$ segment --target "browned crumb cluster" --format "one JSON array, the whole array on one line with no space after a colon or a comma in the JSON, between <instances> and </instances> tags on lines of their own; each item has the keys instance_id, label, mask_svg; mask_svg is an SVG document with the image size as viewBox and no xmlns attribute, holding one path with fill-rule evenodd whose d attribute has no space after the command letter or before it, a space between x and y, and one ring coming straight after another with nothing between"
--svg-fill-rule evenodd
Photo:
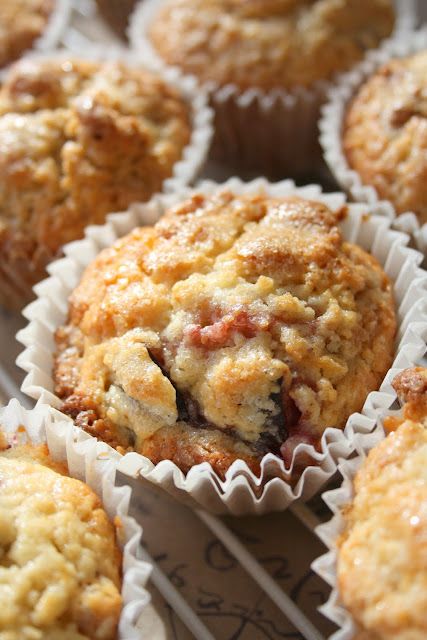
<instances>
[{"instance_id":1,"label":"browned crumb cluster","mask_svg":"<svg viewBox=\"0 0 427 640\"><path fill-rule=\"evenodd\" d=\"M393 427L398 428L372 450L356 476L354 486L355 496L345 515L346 528L339 545L338 564L338 583L342 600L359 627L355 637L366 640L424 640L427 636L426 604L427 600L427 369L419 367L405 371L396 378L393 384L400 398L406 401L403 418L398 423L392 418Z\"/></svg>"},{"instance_id":2,"label":"browned crumb cluster","mask_svg":"<svg viewBox=\"0 0 427 640\"><path fill-rule=\"evenodd\" d=\"M169 64L176 65L204 81L214 81L221 85L232 83L242 89L257 87L267 90L275 88L292 88L299 85L308 86L319 80L326 80L360 60L367 49L374 48L392 32L395 18L391 0L166 0L151 26L149 36L160 56Z\"/></svg>"},{"instance_id":3,"label":"browned crumb cluster","mask_svg":"<svg viewBox=\"0 0 427 640\"><path fill-rule=\"evenodd\" d=\"M8 640L39 638L46 640L116 640L118 624L122 606L121 590L121 554L117 546L114 529L94 492L86 484L67 476L65 466L51 460L46 445L25 444L3 450L0 454L0 602L0 635Z\"/></svg>"},{"instance_id":4,"label":"browned crumb cluster","mask_svg":"<svg viewBox=\"0 0 427 640\"><path fill-rule=\"evenodd\" d=\"M32 285L44 276L46 263L56 256L63 244L81 237L86 225L102 223L108 212L126 209L132 201L145 201L162 188L163 181L172 174L173 166L181 157L190 137L189 108L182 98L159 78L140 69L113 63L100 64L75 60L24 60L12 69L0 91L0 255L1 264L0 274L6 281L10 273L26 284Z\"/></svg>"},{"instance_id":5,"label":"browned crumb cluster","mask_svg":"<svg viewBox=\"0 0 427 640\"><path fill-rule=\"evenodd\" d=\"M381 198L390 200L399 214L408 211L415 212L423 224L427 221L427 50L408 58L391 60L382 67L362 85L347 111L343 131L343 145L349 164L361 176L362 182L375 188Z\"/></svg>"},{"instance_id":6,"label":"browned crumb cluster","mask_svg":"<svg viewBox=\"0 0 427 640\"><path fill-rule=\"evenodd\" d=\"M34 41L42 35L47 25L50 16L55 6L55 0L0 0L0 68L19 58L22 53L33 45Z\"/></svg>"},{"instance_id":7,"label":"browned crumb cluster","mask_svg":"<svg viewBox=\"0 0 427 640\"><path fill-rule=\"evenodd\" d=\"M68 323L57 331L57 351L54 374L57 394L64 400L63 409L81 426L117 447L139 451L155 462L169 458L185 471L198 462L208 461L221 476L235 459L244 459L257 472L262 455L270 451L290 461L294 447L302 441L317 446L322 433L329 426L343 427L349 414L360 409L369 391L378 388L392 360L395 325L395 315L390 283L378 263L359 247L345 242L337 225L346 210L332 212L325 205L295 197L238 196L226 191L210 197L198 193L170 210L154 227L139 228L102 252L88 268L71 298Z\"/></svg>"}]
</instances>

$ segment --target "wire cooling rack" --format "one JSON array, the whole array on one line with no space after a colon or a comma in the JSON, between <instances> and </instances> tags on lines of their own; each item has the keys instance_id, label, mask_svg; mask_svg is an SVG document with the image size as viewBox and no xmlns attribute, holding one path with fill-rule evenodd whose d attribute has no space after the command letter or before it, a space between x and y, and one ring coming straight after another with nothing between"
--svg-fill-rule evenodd
<instances>
[{"instance_id":1,"label":"wire cooling rack","mask_svg":"<svg viewBox=\"0 0 427 640\"><path fill-rule=\"evenodd\" d=\"M154 566L151 578L154 607L150 619L142 623L142 638L153 640L164 638L183 640L193 637L199 640L268 640L293 639L320 640L330 635L335 628L316 611L328 596L329 588L309 569L312 560L323 553L324 549L314 532L316 526L329 517L328 510L318 497L308 504L296 503L287 512L256 518L216 517L202 510L191 510L152 487L148 487L143 496L135 506L133 514L144 526L144 546L140 553ZM23 375L14 364L20 348L14 339L16 332L26 324L23 317L0 310L0 403L16 396L24 406L31 407L32 402L19 391ZM93 0L74 0L71 21L63 37L62 45L78 54L93 43L123 46L107 25L100 20ZM210 167L205 177L225 178L230 174L221 167ZM409 6L413 0L405 0Z\"/></svg>"}]
</instances>

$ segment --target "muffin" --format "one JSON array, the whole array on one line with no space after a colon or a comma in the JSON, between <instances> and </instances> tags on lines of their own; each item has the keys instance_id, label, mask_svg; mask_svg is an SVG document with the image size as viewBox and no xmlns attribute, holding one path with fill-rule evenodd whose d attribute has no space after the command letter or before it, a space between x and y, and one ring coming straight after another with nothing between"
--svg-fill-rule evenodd
<instances>
[{"instance_id":1,"label":"muffin","mask_svg":"<svg viewBox=\"0 0 427 640\"><path fill-rule=\"evenodd\" d=\"M172 174L174 165L180 158L190 138L190 119L189 108L183 98L160 78L145 71L118 63L100 63L63 58L24 60L13 67L0 91L0 143L2 150L0 162L0 301L7 306L20 307L32 297L31 286L45 276L47 263L59 254L63 244L81 237L86 225L103 223L107 213L127 208L134 201L143 201L162 188L162 182Z\"/></svg>"},{"instance_id":2,"label":"muffin","mask_svg":"<svg viewBox=\"0 0 427 640\"><path fill-rule=\"evenodd\" d=\"M56 333L57 350L54 367L55 393L63 400L62 409L80 426L123 451L135 450L156 463L168 458L186 472L194 465L207 461L222 478L233 461L242 458L255 473L259 473L262 456L271 451L289 466L294 449L300 442L317 446L326 427L343 427L349 415L361 408L369 391L378 388L393 359L396 320L390 282L375 259L359 247L344 241L338 224L346 215L345 207L334 212L322 203L298 197L276 198L263 195L236 195L225 189L211 196L198 193L170 209L154 227L138 228L101 253L87 269L70 299L68 320Z\"/></svg>"},{"instance_id":3,"label":"muffin","mask_svg":"<svg viewBox=\"0 0 427 640\"><path fill-rule=\"evenodd\" d=\"M137 8L131 21L130 36L133 48L141 53L141 59L151 55L165 64L178 67L184 73L194 75L209 93L216 117L213 157L234 167L242 168L277 179L285 175L296 176L306 175L318 169L321 158L317 137L317 122L328 81L338 72L350 67L361 58L366 50L376 46L392 32L395 21L391 0L232 0L144 0Z\"/></svg>"},{"instance_id":4,"label":"muffin","mask_svg":"<svg viewBox=\"0 0 427 640\"><path fill-rule=\"evenodd\" d=\"M350 167L356 171L365 185L374 187L379 197L390 201L397 213L414 212L422 224L427 222L427 53L426 49L406 58L391 60L382 66L363 83L349 106L344 120L342 136L344 153Z\"/></svg>"},{"instance_id":5,"label":"muffin","mask_svg":"<svg viewBox=\"0 0 427 640\"><path fill-rule=\"evenodd\" d=\"M0 636L8 640L27 640L41 638L48 640L113 640L117 638L117 628L122 606L121 591L121 554L116 543L115 531L95 493L81 481L68 477L64 466L51 460L46 445L17 445L7 450L3 433L0 460L0 593L2 606L0 610Z\"/></svg>"},{"instance_id":6,"label":"muffin","mask_svg":"<svg viewBox=\"0 0 427 640\"><path fill-rule=\"evenodd\" d=\"M5 66L18 58L26 50L31 48L36 39L40 37L44 31L55 6L55 0L0 0L0 68Z\"/></svg>"},{"instance_id":7,"label":"muffin","mask_svg":"<svg viewBox=\"0 0 427 640\"><path fill-rule=\"evenodd\" d=\"M355 637L365 640L424 640L427 636L427 551L427 369L419 367L405 371L395 378L393 385L400 398L406 401L403 419L398 421L394 418L386 420L385 427L396 429L370 452L356 476L354 483L354 499L345 512L345 529L339 544L337 571L340 596L358 626Z\"/></svg>"},{"instance_id":8,"label":"muffin","mask_svg":"<svg viewBox=\"0 0 427 640\"><path fill-rule=\"evenodd\" d=\"M309 87L319 80L328 80L336 73L348 68L361 59L367 49L375 48L381 40L391 34L394 24L394 13L391 0L261 0L166 0L153 20L148 35L157 52L167 64L180 67L184 72L193 74L203 82L213 81L220 87L233 83L242 91L252 88L259 88L265 91L276 89L292 89L297 86Z\"/></svg>"}]
</instances>

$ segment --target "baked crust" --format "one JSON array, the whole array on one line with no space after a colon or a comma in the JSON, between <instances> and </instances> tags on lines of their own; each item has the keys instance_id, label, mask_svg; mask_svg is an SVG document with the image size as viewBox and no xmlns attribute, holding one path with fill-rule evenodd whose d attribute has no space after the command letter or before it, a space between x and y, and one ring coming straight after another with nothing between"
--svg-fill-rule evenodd
<instances>
[{"instance_id":1,"label":"baked crust","mask_svg":"<svg viewBox=\"0 0 427 640\"><path fill-rule=\"evenodd\" d=\"M15 60L26 50L32 47L35 40L43 34L55 5L55 0L0 0L0 68L10 63Z\"/></svg>"},{"instance_id":2,"label":"baked crust","mask_svg":"<svg viewBox=\"0 0 427 640\"><path fill-rule=\"evenodd\" d=\"M424 640L427 636L427 413L427 369L418 367L405 371L396 378L393 384L400 397L406 401L403 418L398 422L392 420L394 431L370 452L355 478L354 485L355 496L345 515L346 527L339 545L337 572L341 598L360 628L358 638L368 640Z\"/></svg>"},{"instance_id":3,"label":"baked crust","mask_svg":"<svg viewBox=\"0 0 427 640\"><path fill-rule=\"evenodd\" d=\"M0 247L1 270L15 271L26 283L33 284L45 276L45 265L58 255L63 244L81 237L86 225L103 223L107 213L125 209L134 201L145 201L162 188L163 181L172 174L174 164L179 160L190 137L189 108L181 97L158 77L142 70L115 63L100 64L70 59L56 60L24 60L13 67L0 91Z\"/></svg>"},{"instance_id":4,"label":"baked crust","mask_svg":"<svg viewBox=\"0 0 427 640\"><path fill-rule=\"evenodd\" d=\"M344 242L336 223L346 214L345 209L334 213L322 204L294 197L281 199L262 196L238 196L226 191L210 197L197 194L168 211L154 227L139 228L101 253L86 270L70 301L68 323L58 330L54 373L56 394L64 400L63 408L79 425L123 450L135 449L156 461L168 457L184 470L206 459L221 476L233 459L244 458L255 471L263 455L270 451L283 457L288 465L298 442L317 445L326 426L343 427L349 415L361 408L370 390L377 389L392 360L395 329L395 315L390 283L376 260L357 246Z\"/></svg>"},{"instance_id":5,"label":"baked crust","mask_svg":"<svg viewBox=\"0 0 427 640\"><path fill-rule=\"evenodd\" d=\"M425 98L427 65L427 52L423 51L415 55L404 59L395 59L385 64L362 85L348 109L343 128L343 146L349 164L361 177L363 183L375 187L380 197L391 201L398 213L409 211L415 212L422 223L427 222L427 102Z\"/></svg>"},{"instance_id":6,"label":"baked crust","mask_svg":"<svg viewBox=\"0 0 427 640\"><path fill-rule=\"evenodd\" d=\"M0 636L8 640L29 640L38 637L50 640L115 640L122 605L121 592L121 554L116 543L114 530L96 494L85 484L67 476L65 466L50 459L46 445L32 445L26 444L3 450L0 454L0 596L2 605L0 612Z\"/></svg>"},{"instance_id":7,"label":"baked crust","mask_svg":"<svg viewBox=\"0 0 427 640\"><path fill-rule=\"evenodd\" d=\"M329 80L334 74L347 68L362 58L366 50L377 46L380 41L392 32L394 21L394 14L390 0L167 0L150 26L149 36L156 50L168 64L180 66L186 72L194 74L202 81L214 81L220 85L232 83L243 89L257 87L267 90L275 88L293 88L300 85L308 86L319 80Z\"/></svg>"}]
</instances>

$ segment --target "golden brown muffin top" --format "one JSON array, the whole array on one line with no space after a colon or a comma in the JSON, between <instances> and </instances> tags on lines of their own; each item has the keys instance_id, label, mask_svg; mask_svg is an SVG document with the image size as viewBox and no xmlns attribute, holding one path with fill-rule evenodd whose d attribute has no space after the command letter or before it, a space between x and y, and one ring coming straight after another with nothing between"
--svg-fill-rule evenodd
<instances>
[{"instance_id":1,"label":"golden brown muffin top","mask_svg":"<svg viewBox=\"0 0 427 640\"><path fill-rule=\"evenodd\" d=\"M0 452L0 601L0 636L6 640L31 640L38 637L48 640L115 640L122 603L120 592L121 578L121 556L116 543L114 530L97 496L87 485L66 475L65 465L51 461L46 445L24 444Z\"/></svg>"},{"instance_id":2,"label":"golden brown muffin top","mask_svg":"<svg viewBox=\"0 0 427 640\"><path fill-rule=\"evenodd\" d=\"M27 49L31 48L35 40L41 36L47 25L50 16L54 8L55 0L0 0L0 68L15 60Z\"/></svg>"},{"instance_id":3,"label":"golden brown muffin top","mask_svg":"<svg viewBox=\"0 0 427 640\"><path fill-rule=\"evenodd\" d=\"M226 468L234 457L260 459L268 450L283 455L287 461L298 442L317 444L326 426L343 427L349 414L361 408L368 392L378 387L392 360L395 317L390 283L378 263L359 247L344 241L337 225L346 210L332 211L323 204L295 197L239 196L225 190L211 197L198 194L170 209L154 227L139 228L101 253L85 272L80 284L71 296L68 323L57 332L58 351L55 369L56 392L65 402L63 407L77 422L116 446L131 447L157 460L160 452L188 470L193 450L193 459L214 461L214 467Z\"/></svg>"},{"instance_id":4,"label":"golden brown muffin top","mask_svg":"<svg viewBox=\"0 0 427 640\"><path fill-rule=\"evenodd\" d=\"M221 85L232 83L243 89L257 87L267 90L275 88L293 88L300 85L308 86L319 80L328 80L336 73L349 67L363 57L365 50L375 47L393 31L394 15L391 0L166 0L150 27L149 36L156 50L168 64L176 65L204 81L213 81Z\"/></svg>"},{"instance_id":5,"label":"golden brown muffin top","mask_svg":"<svg viewBox=\"0 0 427 640\"><path fill-rule=\"evenodd\" d=\"M426 604L427 598L427 369L418 367L399 374L393 384L399 396L406 401L403 418L398 423L393 419L388 421L396 430L371 451L356 476L354 484L355 497L346 514L346 528L340 543L338 559L338 581L342 600L359 626L359 638L366 640L424 640L427 636Z\"/></svg>"},{"instance_id":6,"label":"golden brown muffin top","mask_svg":"<svg viewBox=\"0 0 427 640\"><path fill-rule=\"evenodd\" d=\"M359 173L364 184L374 186L380 197L390 200L399 214L408 211L414 211L422 223L427 222L427 51L423 51L411 57L393 60L385 64L362 85L349 108L345 119L343 131L343 146L350 166Z\"/></svg>"},{"instance_id":7,"label":"golden brown muffin top","mask_svg":"<svg viewBox=\"0 0 427 640\"><path fill-rule=\"evenodd\" d=\"M13 67L0 91L0 245L3 261L7 263L7 256L21 255L38 267L57 254L62 244L81 237L86 225L103 223L108 212L125 209L132 201L144 201L161 188L164 180L172 174L173 165L179 160L190 136L189 108L181 97L158 77L143 70L118 63L101 64L74 59L46 60L22 60Z\"/></svg>"}]
</instances>

